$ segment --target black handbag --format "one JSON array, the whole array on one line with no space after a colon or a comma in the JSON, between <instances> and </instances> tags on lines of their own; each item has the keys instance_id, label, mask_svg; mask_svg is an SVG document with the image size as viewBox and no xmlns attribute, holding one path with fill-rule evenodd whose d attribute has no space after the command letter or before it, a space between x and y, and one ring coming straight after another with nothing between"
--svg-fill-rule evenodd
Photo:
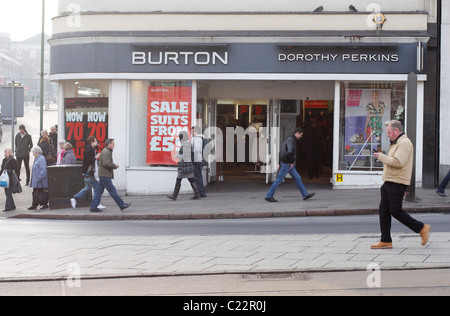
<instances>
[{"instance_id":1,"label":"black handbag","mask_svg":"<svg viewBox=\"0 0 450 316\"><path fill-rule=\"evenodd\" d=\"M13 194L15 194L22 193L22 187L18 177L17 176L15 172L16 171L13 171L11 177L11 184L10 188L11 188Z\"/></svg>"},{"instance_id":2,"label":"black handbag","mask_svg":"<svg viewBox=\"0 0 450 316\"><path fill-rule=\"evenodd\" d=\"M37 206L40 205L46 205L48 204L49 196L49 192L43 191L33 191L33 205Z\"/></svg>"}]
</instances>

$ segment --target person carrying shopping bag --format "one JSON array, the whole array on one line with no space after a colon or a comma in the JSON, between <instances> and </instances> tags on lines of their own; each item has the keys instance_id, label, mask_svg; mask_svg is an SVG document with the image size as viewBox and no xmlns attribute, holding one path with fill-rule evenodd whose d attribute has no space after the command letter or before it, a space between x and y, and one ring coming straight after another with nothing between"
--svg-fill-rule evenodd
<instances>
[{"instance_id":1,"label":"person carrying shopping bag","mask_svg":"<svg viewBox=\"0 0 450 316\"><path fill-rule=\"evenodd\" d=\"M13 177L17 175L18 173L19 166L17 162L14 158L14 154L10 148L4 150L4 159L2 163L0 175L1 174L6 171L9 179L8 187L4 187L6 198L5 208L2 212L9 212L15 210L16 206L13 197Z\"/></svg>"}]
</instances>

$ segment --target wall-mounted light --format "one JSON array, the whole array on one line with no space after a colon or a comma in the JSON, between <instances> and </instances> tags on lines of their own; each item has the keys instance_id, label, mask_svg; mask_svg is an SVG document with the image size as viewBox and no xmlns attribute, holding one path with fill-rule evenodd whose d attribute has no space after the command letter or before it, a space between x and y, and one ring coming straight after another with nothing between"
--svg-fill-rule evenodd
<instances>
[{"instance_id":1,"label":"wall-mounted light","mask_svg":"<svg viewBox=\"0 0 450 316\"><path fill-rule=\"evenodd\" d=\"M373 20L375 23L377 28L380 29L381 29L386 21L386 18L384 14L380 13L376 14L375 13Z\"/></svg>"}]
</instances>

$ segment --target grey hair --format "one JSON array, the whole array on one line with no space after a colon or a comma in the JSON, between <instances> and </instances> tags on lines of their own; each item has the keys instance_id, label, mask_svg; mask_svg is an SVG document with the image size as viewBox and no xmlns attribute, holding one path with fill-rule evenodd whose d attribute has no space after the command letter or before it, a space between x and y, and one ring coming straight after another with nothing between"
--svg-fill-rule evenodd
<instances>
[{"instance_id":1,"label":"grey hair","mask_svg":"<svg viewBox=\"0 0 450 316\"><path fill-rule=\"evenodd\" d=\"M386 126L390 126L393 129L397 129L401 132L403 132L403 127L401 122L396 120L392 120L385 123Z\"/></svg>"},{"instance_id":2,"label":"grey hair","mask_svg":"<svg viewBox=\"0 0 450 316\"><path fill-rule=\"evenodd\" d=\"M32 148L32 152L33 156L35 154L42 154L42 149L39 147L37 146Z\"/></svg>"},{"instance_id":3,"label":"grey hair","mask_svg":"<svg viewBox=\"0 0 450 316\"><path fill-rule=\"evenodd\" d=\"M8 153L10 157L14 157L14 154L11 148L7 148L3 151L5 152L9 152Z\"/></svg>"}]
</instances>

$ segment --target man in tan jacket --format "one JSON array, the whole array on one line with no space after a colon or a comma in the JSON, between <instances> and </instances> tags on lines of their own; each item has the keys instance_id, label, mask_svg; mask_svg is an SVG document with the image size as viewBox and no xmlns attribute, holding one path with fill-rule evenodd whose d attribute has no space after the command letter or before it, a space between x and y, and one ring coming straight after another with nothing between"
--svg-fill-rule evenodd
<instances>
[{"instance_id":1,"label":"man in tan jacket","mask_svg":"<svg viewBox=\"0 0 450 316\"><path fill-rule=\"evenodd\" d=\"M413 145L404 132L401 122L397 121L390 121L386 123L387 134L391 142L390 149L388 155L380 153L374 153L374 156L380 161L384 163L383 181L385 182L381 189L381 193L380 214L381 240L377 245L372 245L371 249L393 249L391 234L391 221L393 217L412 230L416 233L420 233L422 240L422 245L425 246L429 239L431 226L422 223L416 220L403 210L403 201L407 188L411 183L413 165L414 153Z\"/></svg>"}]
</instances>

